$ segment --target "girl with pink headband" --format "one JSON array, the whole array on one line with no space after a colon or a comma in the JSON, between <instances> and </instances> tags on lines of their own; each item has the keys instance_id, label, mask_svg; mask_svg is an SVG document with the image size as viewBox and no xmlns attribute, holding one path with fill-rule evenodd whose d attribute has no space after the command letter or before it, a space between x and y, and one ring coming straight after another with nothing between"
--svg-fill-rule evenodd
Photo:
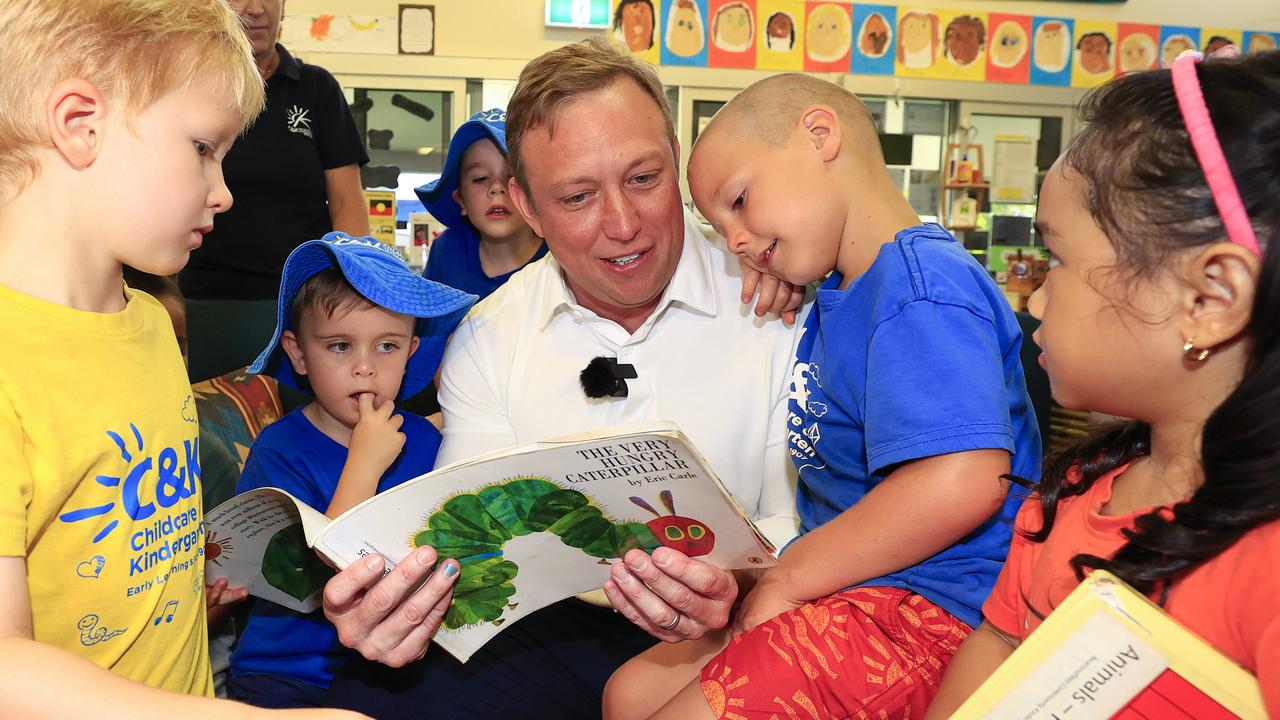
<instances>
[{"instance_id":1,"label":"girl with pink headband","mask_svg":"<svg viewBox=\"0 0 1280 720\"><path fill-rule=\"evenodd\" d=\"M1052 255L1047 281L1030 299L1030 311L1043 322L1034 336L1058 404L1129 418L1047 458L1041 482L1021 508L1007 563L983 609L984 620L956 653L927 718L946 718L1093 569L1107 569L1159 603L1170 615L1259 678L1268 715L1280 716L1280 483L1280 229L1280 51L1239 58L1180 57L1172 69L1123 76L1091 93L1081 109L1086 126L1049 172L1040 194L1036 230Z\"/></svg>"}]
</instances>

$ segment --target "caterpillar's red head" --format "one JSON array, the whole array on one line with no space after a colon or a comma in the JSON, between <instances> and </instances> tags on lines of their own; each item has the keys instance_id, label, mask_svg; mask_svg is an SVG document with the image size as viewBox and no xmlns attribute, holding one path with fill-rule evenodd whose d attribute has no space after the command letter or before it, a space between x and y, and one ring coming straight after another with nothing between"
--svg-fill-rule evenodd
<instances>
[{"instance_id":1,"label":"caterpillar's red head","mask_svg":"<svg viewBox=\"0 0 1280 720\"><path fill-rule=\"evenodd\" d=\"M669 514L665 516L656 511L647 501L635 496L629 497L632 502L653 514L656 518L646 523L662 545L680 551L691 558L709 554L714 547L715 535L705 524L692 518L680 516L675 513L671 490L664 490L659 493L659 498Z\"/></svg>"}]
</instances>

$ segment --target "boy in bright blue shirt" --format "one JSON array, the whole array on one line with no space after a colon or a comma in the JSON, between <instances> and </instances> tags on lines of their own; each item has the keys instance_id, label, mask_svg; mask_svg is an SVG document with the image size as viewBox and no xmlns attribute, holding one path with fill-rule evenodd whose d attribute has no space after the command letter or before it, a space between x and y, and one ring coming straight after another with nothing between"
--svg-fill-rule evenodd
<instances>
[{"instance_id":1,"label":"boy in bright blue shirt","mask_svg":"<svg viewBox=\"0 0 1280 720\"><path fill-rule=\"evenodd\" d=\"M248 371L273 375L278 381L314 395L314 400L265 428L253 445L236 492L267 486L282 488L332 518L375 494L432 470L440 441L439 431L424 418L395 409L394 399L414 396L432 381L449 335L476 297L414 275L395 249L370 238L355 238L336 232L303 244L291 253L284 266L275 335ZM338 665L347 657L334 628L318 610L306 615L259 598L231 660L230 695L262 707L318 707Z\"/></svg>"},{"instance_id":2,"label":"boy in bright blue shirt","mask_svg":"<svg viewBox=\"0 0 1280 720\"><path fill-rule=\"evenodd\" d=\"M773 567L759 575L732 620L732 639L725 633L651 651L611 678L605 710L632 705L636 716L696 718L722 707L744 717L790 714L823 717L899 717L923 715L950 658L981 617L981 608L1005 559L1019 498L1008 492L1008 474L1035 479L1042 449L1020 362L1021 331L1012 310L987 273L944 228L922 223L887 174L872 117L857 97L830 83L802 75L782 75L756 83L725 106L699 136L688 166L691 192L699 209L747 265L799 286L826 278L805 324L794 367L788 426L790 454L799 471L797 502L802 532Z\"/></svg>"},{"instance_id":3,"label":"boy in bright blue shirt","mask_svg":"<svg viewBox=\"0 0 1280 720\"><path fill-rule=\"evenodd\" d=\"M515 209L509 198L507 189L511 174L506 159L506 112L500 108L478 112L457 130L451 140L441 177L415 190L428 211L448 229L432 242L423 277L484 298L503 284L513 273L546 254L546 245L532 230Z\"/></svg>"}]
</instances>

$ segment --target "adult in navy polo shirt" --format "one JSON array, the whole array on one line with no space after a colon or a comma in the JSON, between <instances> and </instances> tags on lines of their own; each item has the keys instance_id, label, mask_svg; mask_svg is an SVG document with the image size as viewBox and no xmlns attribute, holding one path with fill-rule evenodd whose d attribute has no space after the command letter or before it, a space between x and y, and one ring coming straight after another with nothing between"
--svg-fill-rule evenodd
<instances>
[{"instance_id":1,"label":"adult in navy polo shirt","mask_svg":"<svg viewBox=\"0 0 1280 720\"><path fill-rule=\"evenodd\" d=\"M223 163L224 178L235 199L232 208L218 217L214 226L179 277L184 296L193 299L226 300L258 300L276 298L285 257L298 245L337 229L356 237L369 235L368 213L359 177L359 165L369 162L353 117L337 81L324 68L300 62L277 43L284 0L229 0L245 24L256 62L266 82L266 107L246 133L236 141Z\"/></svg>"}]
</instances>

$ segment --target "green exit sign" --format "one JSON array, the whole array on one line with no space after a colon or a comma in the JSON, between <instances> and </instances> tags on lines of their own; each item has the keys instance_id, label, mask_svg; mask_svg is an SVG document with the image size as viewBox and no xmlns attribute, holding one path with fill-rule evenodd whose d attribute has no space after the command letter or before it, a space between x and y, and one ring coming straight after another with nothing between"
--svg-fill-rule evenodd
<instances>
[{"instance_id":1,"label":"green exit sign","mask_svg":"<svg viewBox=\"0 0 1280 720\"><path fill-rule=\"evenodd\" d=\"M609 0L546 0L545 21L546 26L603 29L609 27Z\"/></svg>"}]
</instances>

